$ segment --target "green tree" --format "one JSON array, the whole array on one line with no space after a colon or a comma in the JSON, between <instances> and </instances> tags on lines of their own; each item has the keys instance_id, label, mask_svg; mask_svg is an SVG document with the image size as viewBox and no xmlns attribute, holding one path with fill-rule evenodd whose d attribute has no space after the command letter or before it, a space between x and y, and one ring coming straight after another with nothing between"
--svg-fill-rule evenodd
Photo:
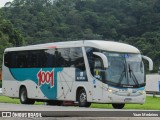
<instances>
[{"instance_id":1,"label":"green tree","mask_svg":"<svg viewBox=\"0 0 160 120\"><path fill-rule=\"evenodd\" d=\"M24 44L23 38L19 32L15 29L14 29L12 25L9 21L4 19L0 16L0 44L1 42L0 47L0 68L2 64L1 65L3 58L3 53L5 48L13 46L20 46Z\"/></svg>"},{"instance_id":2,"label":"green tree","mask_svg":"<svg viewBox=\"0 0 160 120\"><path fill-rule=\"evenodd\" d=\"M0 9L4 12L3 17L7 20L6 23L3 23L7 30L10 30L7 28L16 28L16 30L11 31L1 32L4 34L9 33L9 39L9 43L18 46L22 44L23 40L17 41L21 35L17 39L15 35L19 35L19 30L25 38L26 44L33 44L50 42L57 41L77 40L82 39L99 39L119 41L128 43L138 47L143 54L147 55L153 59L155 64L155 71L160 63L159 60L160 36L159 38L160 28L160 15L159 0L53 0L13 0L14 2L6 4L6 7Z\"/></svg>"}]
</instances>

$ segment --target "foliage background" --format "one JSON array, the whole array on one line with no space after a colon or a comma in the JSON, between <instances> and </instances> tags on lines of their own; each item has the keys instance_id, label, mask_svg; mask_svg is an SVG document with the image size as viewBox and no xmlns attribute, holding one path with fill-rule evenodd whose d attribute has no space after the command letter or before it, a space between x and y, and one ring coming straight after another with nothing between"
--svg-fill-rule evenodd
<instances>
[{"instance_id":1,"label":"foliage background","mask_svg":"<svg viewBox=\"0 0 160 120\"><path fill-rule=\"evenodd\" d=\"M109 40L122 42L127 43L133 45L139 49L145 55L151 57L154 62L154 72L158 72L157 71L159 65L160 55L160 0L14 0L11 4L11 2L6 3L5 7L0 9L0 62L2 62L2 56L4 48L12 46L17 46L60 41L68 41L73 40L88 39Z\"/></svg>"}]
</instances>

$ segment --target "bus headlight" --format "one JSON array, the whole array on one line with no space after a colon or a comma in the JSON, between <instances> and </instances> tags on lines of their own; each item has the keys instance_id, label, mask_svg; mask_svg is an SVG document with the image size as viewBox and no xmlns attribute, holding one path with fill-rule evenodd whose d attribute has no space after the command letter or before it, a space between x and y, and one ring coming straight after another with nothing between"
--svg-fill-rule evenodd
<instances>
[{"instance_id":1,"label":"bus headlight","mask_svg":"<svg viewBox=\"0 0 160 120\"><path fill-rule=\"evenodd\" d=\"M144 90L140 92L142 95L146 94L145 90Z\"/></svg>"},{"instance_id":2,"label":"bus headlight","mask_svg":"<svg viewBox=\"0 0 160 120\"><path fill-rule=\"evenodd\" d=\"M119 92L113 89L108 88L107 91L110 93L116 93Z\"/></svg>"},{"instance_id":3,"label":"bus headlight","mask_svg":"<svg viewBox=\"0 0 160 120\"><path fill-rule=\"evenodd\" d=\"M113 91L114 90L108 89L108 92L112 93Z\"/></svg>"}]
</instances>

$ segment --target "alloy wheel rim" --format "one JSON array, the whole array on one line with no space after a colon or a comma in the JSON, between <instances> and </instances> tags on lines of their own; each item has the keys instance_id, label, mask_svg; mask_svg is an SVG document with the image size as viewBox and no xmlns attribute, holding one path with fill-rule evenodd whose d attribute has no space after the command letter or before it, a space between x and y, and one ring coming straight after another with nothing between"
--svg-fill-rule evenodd
<instances>
[{"instance_id":1,"label":"alloy wheel rim","mask_svg":"<svg viewBox=\"0 0 160 120\"><path fill-rule=\"evenodd\" d=\"M24 101L25 101L26 97L27 97L25 93L25 92L24 90L21 94L21 100Z\"/></svg>"},{"instance_id":2,"label":"alloy wheel rim","mask_svg":"<svg viewBox=\"0 0 160 120\"><path fill-rule=\"evenodd\" d=\"M86 94L84 93L83 92L80 96L80 102L82 103L86 102Z\"/></svg>"}]
</instances>

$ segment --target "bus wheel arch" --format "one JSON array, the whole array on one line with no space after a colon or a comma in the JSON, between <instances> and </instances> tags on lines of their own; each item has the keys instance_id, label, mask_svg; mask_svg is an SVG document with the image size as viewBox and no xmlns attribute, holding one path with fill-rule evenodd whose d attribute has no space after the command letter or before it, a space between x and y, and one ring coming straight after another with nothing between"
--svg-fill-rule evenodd
<instances>
[{"instance_id":1,"label":"bus wheel arch","mask_svg":"<svg viewBox=\"0 0 160 120\"><path fill-rule=\"evenodd\" d=\"M92 104L91 103L87 101L87 94L85 89L83 88L85 87L78 87L76 93L76 101L78 101L79 108L80 107L88 107Z\"/></svg>"},{"instance_id":2,"label":"bus wheel arch","mask_svg":"<svg viewBox=\"0 0 160 120\"><path fill-rule=\"evenodd\" d=\"M28 94L27 89L25 85L21 85L19 91L19 97L21 104L34 104L35 102L35 100L34 99L30 99L28 98Z\"/></svg>"}]
</instances>

